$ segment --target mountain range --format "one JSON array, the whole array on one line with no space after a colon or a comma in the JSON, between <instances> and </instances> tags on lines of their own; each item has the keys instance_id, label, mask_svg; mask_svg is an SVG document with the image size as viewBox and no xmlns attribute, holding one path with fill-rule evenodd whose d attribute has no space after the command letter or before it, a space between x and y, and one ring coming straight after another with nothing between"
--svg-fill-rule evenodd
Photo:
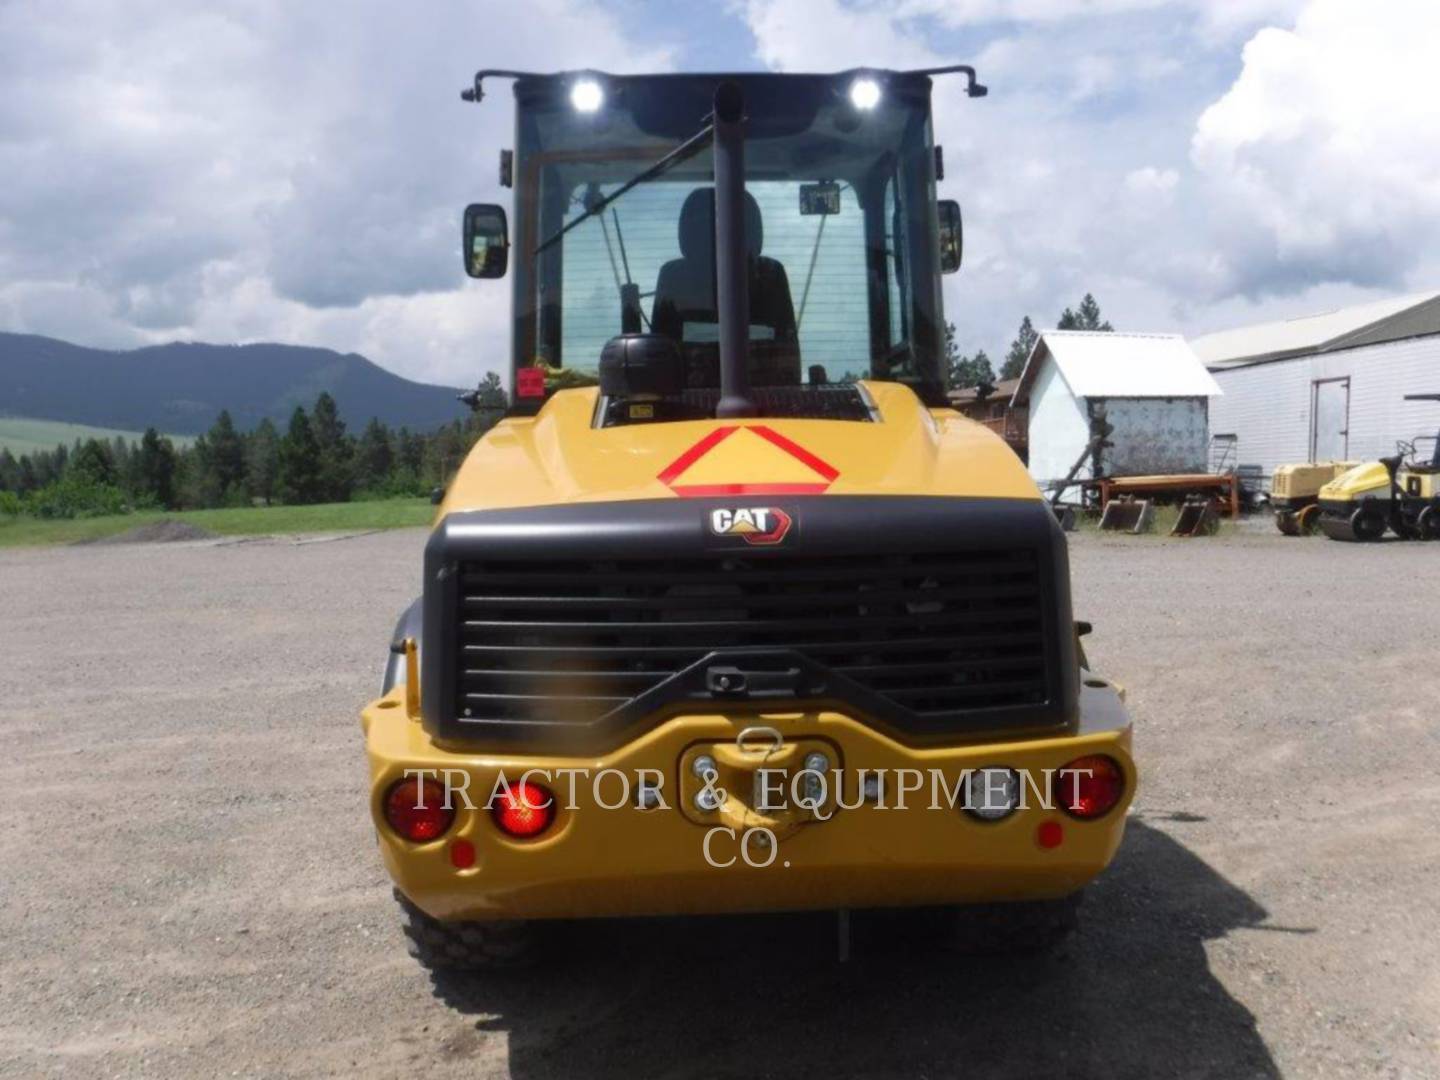
<instances>
[{"instance_id":1,"label":"mountain range","mask_svg":"<svg viewBox=\"0 0 1440 1080\"><path fill-rule=\"evenodd\" d=\"M357 354L341 354L329 349L275 344L225 345L177 343L117 351L89 348L42 336L0 332L0 416L22 417L138 431L150 426L172 434L197 434L209 428L222 409L228 409L237 427L247 431L267 417L283 428L297 404L309 409L320 392L329 391L352 432L376 416L390 425L424 432L465 416L465 407L456 401L456 389L410 381L391 373Z\"/></svg>"}]
</instances>

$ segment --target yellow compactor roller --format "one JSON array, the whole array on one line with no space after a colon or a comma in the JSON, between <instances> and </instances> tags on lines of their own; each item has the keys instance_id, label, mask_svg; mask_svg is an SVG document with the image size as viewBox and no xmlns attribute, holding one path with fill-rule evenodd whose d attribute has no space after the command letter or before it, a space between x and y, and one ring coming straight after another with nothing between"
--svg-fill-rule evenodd
<instances>
[{"instance_id":1,"label":"yellow compactor roller","mask_svg":"<svg viewBox=\"0 0 1440 1080\"><path fill-rule=\"evenodd\" d=\"M1397 467L1395 481L1395 494L1398 509L1396 514L1398 529L1406 538L1428 540L1440 539L1440 434L1418 438L1404 447L1404 462ZM1406 400L1440 401L1440 394L1415 394L1406 396Z\"/></svg>"},{"instance_id":2,"label":"yellow compactor roller","mask_svg":"<svg viewBox=\"0 0 1440 1080\"><path fill-rule=\"evenodd\" d=\"M1356 462L1330 461L1284 465L1275 470L1271 480L1270 498L1278 530L1289 536L1310 535L1317 530L1320 513L1318 499L1321 488L1355 466Z\"/></svg>"},{"instance_id":3,"label":"yellow compactor roller","mask_svg":"<svg viewBox=\"0 0 1440 1080\"><path fill-rule=\"evenodd\" d=\"M1319 493L1320 527L1330 539L1369 542L1381 540L1389 530L1402 539L1440 539L1440 492L1437 488L1437 478L1440 474L1440 436L1421 436L1412 441L1401 441L1398 454L1356 466L1322 487ZM1406 400L1440 401L1440 394L1406 394ZM1428 457L1420 449L1428 444L1431 449Z\"/></svg>"},{"instance_id":4,"label":"yellow compactor roller","mask_svg":"<svg viewBox=\"0 0 1440 1080\"><path fill-rule=\"evenodd\" d=\"M1321 487L1318 497L1320 529L1332 540L1371 542L1382 538L1390 526L1393 490L1393 466L1381 460L1356 465Z\"/></svg>"}]
</instances>

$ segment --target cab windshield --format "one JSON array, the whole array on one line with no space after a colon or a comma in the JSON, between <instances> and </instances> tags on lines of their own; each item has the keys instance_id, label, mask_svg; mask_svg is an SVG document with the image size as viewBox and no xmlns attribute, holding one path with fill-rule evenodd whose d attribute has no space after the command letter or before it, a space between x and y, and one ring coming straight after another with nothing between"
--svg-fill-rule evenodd
<instances>
[{"instance_id":1,"label":"cab windshield","mask_svg":"<svg viewBox=\"0 0 1440 1080\"><path fill-rule=\"evenodd\" d=\"M739 77L748 103L745 147L750 309L749 361L755 385L838 383L866 377L905 381L930 400L943 392L928 78L902 75L878 76L880 100L864 110L851 102L848 78L758 75ZM514 363L564 370L571 381L594 378L604 343L621 332L665 333L680 345L690 387L718 386L718 317L716 312L712 161L708 145L615 198L602 212L587 214L705 126L717 76L603 77L577 95L581 75L518 80Z\"/></svg>"}]
</instances>

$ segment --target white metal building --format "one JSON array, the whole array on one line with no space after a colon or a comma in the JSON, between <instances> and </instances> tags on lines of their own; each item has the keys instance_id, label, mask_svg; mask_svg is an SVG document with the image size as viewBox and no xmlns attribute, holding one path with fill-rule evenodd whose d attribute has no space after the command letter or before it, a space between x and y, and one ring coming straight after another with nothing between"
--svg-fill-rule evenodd
<instances>
[{"instance_id":1,"label":"white metal building","mask_svg":"<svg viewBox=\"0 0 1440 1080\"><path fill-rule=\"evenodd\" d=\"M1113 429L1099 464L1102 474L1112 476L1207 472L1209 399L1222 391L1180 335L1045 330L1036 342L1012 399L1012 406L1028 405L1029 470L1041 486L1066 478L1090 441L1091 419L1101 412ZM1076 476L1080 479L1094 478L1094 461L1087 461Z\"/></svg>"},{"instance_id":2,"label":"white metal building","mask_svg":"<svg viewBox=\"0 0 1440 1080\"><path fill-rule=\"evenodd\" d=\"M1433 402L1406 402L1405 394L1440 392L1440 292L1429 292L1204 336L1190 343L1225 392L1211 410L1211 428L1217 434L1235 434L1238 462L1261 467L1266 477L1280 464L1324 460L1370 460L1394 452L1397 440L1433 435L1440 426L1440 406Z\"/></svg>"}]
</instances>

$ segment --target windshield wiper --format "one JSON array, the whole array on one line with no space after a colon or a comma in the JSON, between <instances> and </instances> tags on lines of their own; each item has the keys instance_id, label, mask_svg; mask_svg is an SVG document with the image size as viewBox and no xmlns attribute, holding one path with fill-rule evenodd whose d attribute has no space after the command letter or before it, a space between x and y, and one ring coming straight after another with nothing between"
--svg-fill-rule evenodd
<instances>
[{"instance_id":1,"label":"windshield wiper","mask_svg":"<svg viewBox=\"0 0 1440 1080\"><path fill-rule=\"evenodd\" d=\"M587 206L583 214L565 225L538 246L533 254L538 255L559 241L565 234L585 221L600 214L619 198L638 185L661 175L675 165L687 160L704 147L713 135L713 123L707 123L701 130L607 196Z\"/></svg>"}]
</instances>

